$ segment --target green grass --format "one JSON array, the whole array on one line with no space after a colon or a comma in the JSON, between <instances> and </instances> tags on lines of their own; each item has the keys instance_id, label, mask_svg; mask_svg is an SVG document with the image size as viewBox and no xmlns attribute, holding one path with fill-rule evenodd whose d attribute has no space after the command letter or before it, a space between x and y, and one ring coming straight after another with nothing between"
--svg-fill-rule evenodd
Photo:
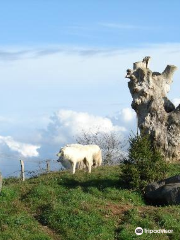
<instances>
[{"instance_id":1,"label":"green grass","mask_svg":"<svg viewBox=\"0 0 180 240\"><path fill-rule=\"evenodd\" d=\"M110 240L119 239L123 240L140 239L165 239L178 240L180 235L180 206L155 207L147 205L140 193L129 190L123 185L120 177L121 173L121 169L118 165L111 167L101 167L93 170L91 175L83 171L79 171L74 175L67 171L46 174L21 182L17 179L10 178L4 180L3 190L0 196L0 240L48 240L52 239L67 240ZM143 234L137 237L134 232L136 227L140 227L148 229L170 229L174 230L174 234ZM180 173L180 165L171 164L169 169L168 176L172 176L176 174Z\"/></svg>"}]
</instances>

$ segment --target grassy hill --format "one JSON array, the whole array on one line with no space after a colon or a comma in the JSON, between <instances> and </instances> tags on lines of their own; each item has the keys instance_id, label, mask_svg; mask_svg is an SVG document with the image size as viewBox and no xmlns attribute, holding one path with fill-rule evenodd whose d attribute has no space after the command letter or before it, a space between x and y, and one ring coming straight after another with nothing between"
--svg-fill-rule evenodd
<instances>
[{"instance_id":1,"label":"grassy hill","mask_svg":"<svg viewBox=\"0 0 180 240\"><path fill-rule=\"evenodd\" d=\"M0 240L48 240L52 239L57 240L109 240L120 239L124 240L139 239L180 239L180 206L176 206L156 207L147 205L140 194L127 189L123 185L120 177L122 169L118 166L112 167L101 167L93 170L92 175L80 170L74 175L66 171L46 174L21 182L17 179L11 178L4 180L4 186L0 198ZM148 229L173 229L173 234L143 234L137 237L134 232L136 227L140 227ZM180 173L180 165L171 165L168 175L171 176Z\"/></svg>"}]
</instances>

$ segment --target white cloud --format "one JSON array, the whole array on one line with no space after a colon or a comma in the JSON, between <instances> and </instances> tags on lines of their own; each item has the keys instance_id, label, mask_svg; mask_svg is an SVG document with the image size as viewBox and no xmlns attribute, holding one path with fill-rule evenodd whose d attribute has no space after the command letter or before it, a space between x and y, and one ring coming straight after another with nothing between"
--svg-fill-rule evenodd
<instances>
[{"instance_id":1,"label":"white cloud","mask_svg":"<svg viewBox=\"0 0 180 240\"><path fill-rule=\"evenodd\" d=\"M35 157L39 156L39 154L37 150L41 147L40 146L29 144L24 143L16 141L10 136L4 137L5 136L0 136L1 154L3 155L5 152L3 150L2 145L6 145L9 149L9 151L11 151L18 152L21 156L26 157ZM6 149L6 153L7 153L7 147Z\"/></svg>"},{"instance_id":2,"label":"white cloud","mask_svg":"<svg viewBox=\"0 0 180 240\"><path fill-rule=\"evenodd\" d=\"M57 46L40 48L36 47L32 48L15 48L2 50L0 65L2 84L0 91L0 96L3 101L3 114L8 117L12 110L12 101L14 111L17 115L16 121L24 122L17 127L16 123L8 123L10 131L4 127L6 120L0 117L1 128L4 132L1 131L1 135L8 135L19 136L20 142L28 135L29 127L36 129L44 126L48 124L47 130L43 131L45 136L42 141L38 134L38 141L46 142L48 150L48 145L52 145L56 142L64 143L72 138L77 133L77 129L82 126L86 129L94 125L96 121L112 130L116 126L122 126L129 130L133 130L136 123L133 110L128 109L132 99L127 84L127 79L125 79L126 69L133 68L133 62L141 60L144 56L149 55L153 57L149 67L154 71L162 72L165 68L167 64L175 64L180 68L179 58L180 44L178 44L145 45L140 48L118 49L107 48L107 49L84 47L82 48L70 46ZM174 76L174 81L169 99L174 99L178 95L180 71L177 71ZM59 112L52 118L50 123L46 119L42 123L39 116L44 114L48 115L60 108L67 108L75 110L68 112ZM114 116L108 120L96 115L107 115L118 111L117 122ZM5 56L9 61L4 61ZM87 114L89 112L93 113L94 115ZM14 118L13 113L10 117ZM30 122L33 118L35 120Z\"/></svg>"},{"instance_id":3,"label":"white cloud","mask_svg":"<svg viewBox=\"0 0 180 240\"><path fill-rule=\"evenodd\" d=\"M130 132L134 132L134 134L137 130L137 122L136 115L135 111L130 108L124 108L119 111L114 113L114 114L108 116L111 121L113 124L114 125L122 126L126 128L127 130L128 131L124 132L124 139L128 140Z\"/></svg>"},{"instance_id":4,"label":"white cloud","mask_svg":"<svg viewBox=\"0 0 180 240\"><path fill-rule=\"evenodd\" d=\"M88 131L90 128L92 133L93 131L94 133L98 130L97 129L102 132L119 131L125 131L125 128L113 125L110 119L92 115L85 112L77 112L69 110L60 110L57 114L59 121L63 127L70 129L70 130L72 133L73 134L78 134L81 130Z\"/></svg>"},{"instance_id":5,"label":"white cloud","mask_svg":"<svg viewBox=\"0 0 180 240\"><path fill-rule=\"evenodd\" d=\"M126 69L133 68L133 62L139 61L146 55L153 57L149 67L153 71L163 72L167 64L174 64L180 69L179 55L180 49L180 44L142 45L138 48L118 49L104 48L98 48L65 46L56 46L24 48L15 47L11 49L1 47L0 62L1 82L0 99L3 104L1 110L2 117L0 117L1 131L1 135L5 136L10 135L19 141L0 139L0 149L9 151L13 157L16 153L25 156L37 156L38 152L41 157L45 158L54 156L60 145L75 141L74 137L82 126L84 129L93 128L98 122L103 130L107 129L111 130L118 129L125 134L135 129L137 124L133 110L129 110L132 99L127 84L127 79L125 79ZM179 104L179 84L180 72L178 69L173 78L174 82L168 95L169 99L174 99L175 105ZM51 118L50 123L48 118L42 119L42 116L48 116L59 108L66 108L75 110L73 111L60 111ZM111 114L118 112L115 116L105 118L99 116ZM37 133L36 129L43 128L48 125L47 129ZM28 144L23 145L23 142L30 142L34 143L34 145ZM8 119L3 117L3 115L11 118ZM42 144L42 148L36 148ZM36 132L38 137L34 137Z\"/></svg>"},{"instance_id":6,"label":"white cloud","mask_svg":"<svg viewBox=\"0 0 180 240\"><path fill-rule=\"evenodd\" d=\"M127 122L134 120L136 115L134 110L133 110L130 108L123 108L122 111L122 116L124 121L129 121Z\"/></svg>"},{"instance_id":7,"label":"white cloud","mask_svg":"<svg viewBox=\"0 0 180 240\"><path fill-rule=\"evenodd\" d=\"M48 126L46 130L41 131L41 141L40 139L41 148L39 152L42 157L53 157L59 149L62 146L68 143L72 143L76 141L76 137L84 131L86 132L90 131L92 133L96 133L97 131L102 132L118 132L122 134L126 132L126 128L121 126L115 125L112 122L109 118L105 117L96 116L85 112L78 112L70 110L60 110L51 117L51 121Z\"/></svg>"},{"instance_id":8,"label":"white cloud","mask_svg":"<svg viewBox=\"0 0 180 240\"><path fill-rule=\"evenodd\" d=\"M180 98L174 98L172 101L174 104L176 108L180 103Z\"/></svg>"},{"instance_id":9,"label":"white cloud","mask_svg":"<svg viewBox=\"0 0 180 240\"><path fill-rule=\"evenodd\" d=\"M108 116L111 120L114 125L118 125L123 126L128 130L126 134L129 134L130 131L135 131L135 130L137 127L136 114L134 110L130 108L124 108L119 111L113 114Z\"/></svg>"}]
</instances>

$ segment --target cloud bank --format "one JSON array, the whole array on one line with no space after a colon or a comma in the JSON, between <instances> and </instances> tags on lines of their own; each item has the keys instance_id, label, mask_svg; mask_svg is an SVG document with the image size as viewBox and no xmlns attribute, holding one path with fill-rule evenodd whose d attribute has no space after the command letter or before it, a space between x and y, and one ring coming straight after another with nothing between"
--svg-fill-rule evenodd
<instances>
[{"instance_id":1,"label":"cloud bank","mask_svg":"<svg viewBox=\"0 0 180 240\"><path fill-rule=\"evenodd\" d=\"M9 153L16 155L17 153L21 155L20 156L27 158L28 157L35 157L39 156L38 150L40 147L41 146L29 144L16 141L10 136L4 137L5 136L0 136L0 154L3 155L8 154L9 156Z\"/></svg>"},{"instance_id":2,"label":"cloud bank","mask_svg":"<svg viewBox=\"0 0 180 240\"><path fill-rule=\"evenodd\" d=\"M39 150L41 156L44 157L45 155L49 157L54 157L58 151L60 147L68 143L75 143L76 139L83 131L88 132L89 130L92 134L97 132L97 131L106 133L111 132L118 132L123 135L126 131L126 127L119 125L115 125L110 118L106 117L102 117L95 115L89 114L86 112L78 112L70 110L59 110L51 117L51 121L48 126L46 130L41 130L41 137L40 141L41 147Z\"/></svg>"},{"instance_id":3,"label":"cloud bank","mask_svg":"<svg viewBox=\"0 0 180 240\"><path fill-rule=\"evenodd\" d=\"M29 144L14 140L12 136L0 136L0 153L6 155L22 156L23 158L39 157L40 159L53 158L61 146L63 146L68 143L74 143L77 137L83 133L81 132L89 132L92 134L99 132L105 133L116 132L120 133L122 136L127 135L130 128L132 129L135 122L135 114L133 110L129 108L125 108L111 116L103 117L87 113L88 112L80 112L69 110L62 109L56 112L50 117L50 121L45 129L38 130L37 133L38 138L36 138L37 144Z\"/></svg>"},{"instance_id":4,"label":"cloud bank","mask_svg":"<svg viewBox=\"0 0 180 240\"><path fill-rule=\"evenodd\" d=\"M125 77L126 69L133 67L133 62L140 60L147 55L153 56L150 68L154 71L162 72L165 68L167 64L174 64L180 68L179 58L180 44L176 44L144 45L139 48L126 49L116 48L102 48L63 46L56 46L24 48L9 48L5 49L1 46L0 57L1 84L0 96L4 103L1 109L2 116L0 118L1 131L0 136L12 136L10 140L4 137L0 141L0 149L13 155L16 153L22 156L37 156L43 158L53 158L61 145L75 141L75 136L80 132L79 128L92 129L96 125L100 126L102 131L109 131L118 130L125 135L132 130L136 128L136 119L134 111L130 108L131 98ZM174 82L171 90L167 97L171 100L174 99L176 106L179 102L179 83L180 71L178 70L174 76ZM56 113L51 117L50 122L42 119L43 115L49 116L56 111ZM32 136L31 140L27 136L34 129L37 133L37 137ZM27 145L22 143L31 141L34 144ZM57 110L61 108L72 110ZM40 131L35 129L46 128ZM5 116L10 117L9 121ZM41 145L41 149L36 147Z\"/></svg>"},{"instance_id":5,"label":"cloud bank","mask_svg":"<svg viewBox=\"0 0 180 240\"><path fill-rule=\"evenodd\" d=\"M19 167L19 159L22 158L25 162L26 170L33 169L33 167L38 167L36 165L32 165L37 161L41 160L50 159L57 160L56 154L61 147L69 143L75 143L78 136L81 136L82 132L89 132L94 135L96 132L109 133L114 132L123 137L127 134L127 130L125 126L132 123L134 119L134 114L131 109L125 108L114 116L101 117L101 116L90 114L86 112L80 112L69 110L62 109L54 113L50 118L47 128L36 131L36 144L30 144L24 143L20 141L14 140L14 138L10 136L0 136L0 153L3 158L1 162L1 169L6 172L13 172L13 170L17 170ZM26 161L31 161L30 157L34 159L32 164L27 162ZM55 169L56 169L60 166L58 165ZM10 164L8 168L7 164Z\"/></svg>"}]
</instances>

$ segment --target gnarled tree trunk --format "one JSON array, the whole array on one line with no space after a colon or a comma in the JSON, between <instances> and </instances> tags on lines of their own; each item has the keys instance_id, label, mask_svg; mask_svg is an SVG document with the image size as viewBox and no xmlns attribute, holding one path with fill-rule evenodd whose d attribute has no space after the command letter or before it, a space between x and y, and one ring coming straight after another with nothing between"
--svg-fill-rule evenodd
<instances>
[{"instance_id":1,"label":"gnarled tree trunk","mask_svg":"<svg viewBox=\"0 0 180 240\"><path fill-rule=\"evenodd\" d=\"M168 65L162 73L157 72L153 72L148 68L150 57L145 57L142 62L136 62L133 66L133 70L128 69L127 72L126 78L129 78L128 86L130 90L133 99L131 107L136 111L137 115L138 122L138 126L141 132L149 133L152 141L155 146L158 147L166 158L167 161L175 161L180 160L180 104L176 109L172 102L167 98L167 94L170 90L170 86L174 72L177 68L173 65Z\"/></svg>"}]
</instances>

